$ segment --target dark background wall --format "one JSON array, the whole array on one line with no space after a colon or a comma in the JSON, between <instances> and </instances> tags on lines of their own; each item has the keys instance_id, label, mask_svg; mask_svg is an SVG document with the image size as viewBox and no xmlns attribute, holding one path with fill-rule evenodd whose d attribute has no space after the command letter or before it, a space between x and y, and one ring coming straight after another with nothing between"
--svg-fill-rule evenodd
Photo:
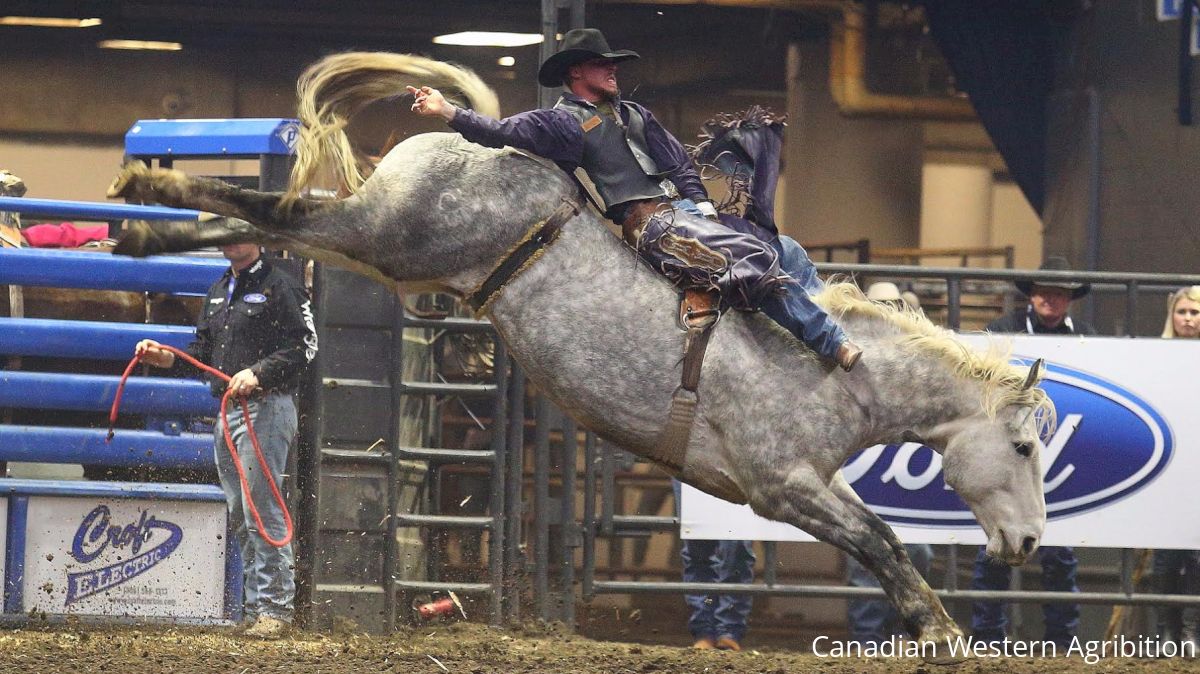
<instances>
[{"instance_id":1,"label":"dark background wall","mask_svg":"<svg viewBox=\"0 0 1200 674\"><path fill-rule=\"evenodd\" d=\"M445 47L430 43L429 36L461 26L463 12L479 15L481 6L504 7L491 23L532 32L539 30L538 2L388 3L400 11L379 20L397 22L393 35L363 32L362 21L317 36L306 21L306 3L297 3L292 25L281 7L275 24L252 23L266 18L255 14L241 27L231 18L221 23L189 2L176 3L179 28L166 17L158 21L185 45L180 52L125 52L95 48L96 36L86 30L5 33L0 41L0 166L29 175L30 196L97 199L119 161L122 135L139 118L293 116L295 79L304 66L325 53L350 48L412 51L474 67L499 93L506 115L536 106L537 46L503 49ZM700 125L712 115L758 104L782 111L789 109L786 64L788 44L795 44L801 55L797 92L786 141L795 145L781 188L779 209L784 230L809 243L867 238L882 246L916 245L920 203L922 136L920 123L848 119L839 115L828 91L828 19L803 13L705 7L633 6L588 3L588 23L604 30L613 44L638 50L644 58L623 68L620 81L628 96L648 105L683 142L694 142ZM363 123L382 142L393 125L405 134L443 128L439 124L415 117L401 100L374 111ZM517 64L509 69L495 64L500 55L514 55ZM422 11L403 23L403 8L412 5Z\"/></svg>"},{"instance_id":2,"label":"dark background wall","mask_svg":"<svg viewBox=\"0 0 1200 674\"><path fill-rule=\"evenodd\" d=\"M1151 1L1102 0L1081 16L1059 56L1058 86L1050 107L1049 169L1045 221L1045 249L1064 252L1077 264L1104 270L1195 273L1200 253L1200 191L1196 187L1200 166L1200 128L1181 125L1177 117L1179 21L1159 22ZM1122 320L1123 299L1098 299L1095 306L1097 327L1103 331L1114 330ZM1161 315L1144 315L1135 332L1154 335L1161 330ZM1200 102L1200 89L1194 81L1187 86Z\"/></svg>"}]
</instances>

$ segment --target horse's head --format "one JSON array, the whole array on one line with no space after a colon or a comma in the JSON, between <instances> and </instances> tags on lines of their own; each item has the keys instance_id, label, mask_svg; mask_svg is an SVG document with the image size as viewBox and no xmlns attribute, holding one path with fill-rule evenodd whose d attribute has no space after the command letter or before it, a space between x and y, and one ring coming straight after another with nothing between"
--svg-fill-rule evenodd
<instances>
[{"instance_id":1,"label":"horse's head","mask_svg":"<svg viewBox=\"0 0 1200 674\"><path fill-rule=\"evenodd\" d=\"M1039 407L1048 403L1043 395L1022 400L1018 394L1015 400L990 413L981 412L940 425L931 434L931 443L943 448L944 479L969 506L988 537L987 554L1013 565L1022 564L1037 548L1044 529L1046 517L1038 427ZM1015 392L1040 393L1033 389L1043 364L1040 359L1032 367L1023 385Z\"/></svg>"}]
</instances>

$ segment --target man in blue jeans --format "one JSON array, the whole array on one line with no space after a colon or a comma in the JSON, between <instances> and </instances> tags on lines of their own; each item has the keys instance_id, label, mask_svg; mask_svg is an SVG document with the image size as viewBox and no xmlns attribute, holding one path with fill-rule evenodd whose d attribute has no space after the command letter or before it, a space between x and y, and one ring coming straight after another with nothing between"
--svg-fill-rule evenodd
<instances>
[{"instance_id":1,"label":"man in blue jeans","mask_svg":"<svg viewBox=\"0 0 1200 674\"><path fill-rule=\"evenodd\" d=\"M1090 292L1090 285L1086 283L1020 280L1014 283L1020 293L1028 298L1028 305L993 321L986 327L992 333L1021 333L1033 335L1049 335L1096 334L1095 328L1083 321L1075 321L1068 315L1070 303ZM1043 590L1061 592L1079 592L1076 580L1077 559L1072 547L1043 546L1039 549ZM1053 603L1043 605L1045 628L1044 639L1055 643L1061 652L1070 644L1078 628L1080 612L1077 604ZM1006 637L1007 618L999 602L975 602L972 607L972 632L978 640L999 641ZM987 558L982 546L976 558L971 590L1008 590L1011 579L1011 569L1007 564ZM1049 255L1038 270L1069 271L1071 267L1064 257Z\"/></svg>"},{"instance_id":2,"label":"man in blue jeans","mask_svg":"<svg viewBox=\"0 0 1200 674\"><path fill-rule=\"evenodd\" d=\"M1072 547L1047 546L1040 549L1039 553L1042 569L1042 589L1046 591L1067 592L1079 592L1076 580L1077 560ZM1044 640L1054 642L1059 652L1065 652L1077 631L1080 613L1078 604L1049 603L1043 605L1043 616L1045 625ZM972 604L972 631L975 638L982 641L1001 641L1006 637L1007 617L1000 602L980 601ZM1001 561L988 559L982 546L976 559L971 590L1008 590L1011 582L1011 567Z\"/></svg>"},{"instance_id":3,"label":"man in blue jeans","mask_svg":"<svg viewBox=\"0 0 1200 674\"><path fill-rule=\"evenodd\" d=\"M691 610L688 627L695 641L693 647L701 650L714 649L740 651L752 605L752 598L748 595L685 595L685 600ZM722 540L697 540L681 539L681 556L684 582L705 583L752 583L755 558L752 541ZM681 482L672 480L677 512L680 507Z\"/></svg>"},{"instance_id":4,"label":"man in blue jeans","mask_svg":"<svg viewBox=\"0 0 1200 674\"><path fill-rule=\"evenodd\" d=\"M300 283L266 259L257 244L228 244L220 247L231 267L209 290L196 326L196 338L187 349L192 357L232 377L228 383L205 373L213 396L220 397L232 389L234 396L228 408L229 431L245 473L250 495L267 532L261 532L244 497L241 481L224 436L224 422L219 419L214 430L215 460L226 501L230 525L241 552L243 568L243 624L249 637L277 639L287 631L294 613L294 561L291 543L275 547L264 535L278 541L286 535L284 512L273 496L272 483L281 491L288 457L296 437L298 422L294 398L302 371L316 354L317 341L310 301ZM150 365L164 368L179 367L182 375L187 364L175 362L175 355L153 340L141 340L134 349ZM240 402L247 403L250 419L271 474L264 474L257 460Z\"/></svg>"}]
</instances>

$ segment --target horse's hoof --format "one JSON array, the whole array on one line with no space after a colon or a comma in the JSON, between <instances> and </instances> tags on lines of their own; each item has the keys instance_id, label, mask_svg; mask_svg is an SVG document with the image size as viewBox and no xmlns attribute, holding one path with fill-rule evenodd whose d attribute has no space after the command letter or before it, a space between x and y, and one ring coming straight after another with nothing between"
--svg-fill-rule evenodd
<instances>
[{"instance_id":1,"label":"horse's hoof","mask_svg":"<svg viewBox=\"0 0 1200 674\"><path fill-rule=\"evenodd\" d=\"M928 664L940 666L952 666L960 664L969 659L966 655L953 655L943 652L945 649L938 649L937 655L925 656L922 660Z\"/></svg>"},{"instance_id":2,"label":"horse's hoof","mask_svg":"<svg viewBox=\"0 0 1200 674\"><path fill-rule=\"evenodd\" d=\"M969 653L962 652L961 647L957 653L950 645L963 642L964 636L960 629L956 627L937 630L930 630L922 636L920 640L922 645L923 660L929 664L940 665L956 665L969 659Z\"/></svg>"},{"instance_id":3,"label":"horse's hoof","mask_svg":"<svg viewBox=\"0 0 1200 674\"><path fill-rule=\"evenodd\" d=\"M106 191L106 197L111 198L129 197L133 196L140 178L144 177L148 174L149 170L145 163L138 160L125 165Z\"/></svg>"},{"instance_id":4,"label":"horse's hoof","mask_svg":"<svg viewBox=\"0 0 1200 674\"><path fill-rule=\"evenodd\" d=\"M144 222L132 222L122 234L116 245L112 250L112 254L136 257L145 257L154 253L153 242L157 239L150 226Z\"/></svg>"}]
</instances>

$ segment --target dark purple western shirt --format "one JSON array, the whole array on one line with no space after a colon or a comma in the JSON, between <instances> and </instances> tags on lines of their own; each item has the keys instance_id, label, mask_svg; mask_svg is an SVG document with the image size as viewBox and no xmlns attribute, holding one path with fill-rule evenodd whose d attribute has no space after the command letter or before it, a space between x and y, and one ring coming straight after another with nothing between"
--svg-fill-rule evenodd
<instances>
[{"instance_id":1,"label":"dark purple western shirt","mask_svg":"<svg viewBox=\"0 0 1200 674\"><path fill-rule=\"evenodd\" d=\"M584 145L583 134L578 120L566 111L558 109L538 109L520 113L498 120L478 114L470 110L459 108L449 125L470 141L489 147L509 146L529 151L556 162L568 172L573 172L581 164ZM691 160L680 142L657 121L649 110L639 104L630 102L641 114L645 122L645 135L650 156L657 166L676 187L682 197L698 201L709 199ZM563 97L594 108L592 104L571 93L564 93ZM623 107L617 106L622 112L626 124L628 120Z\"/></svg>"}]
</instances>

